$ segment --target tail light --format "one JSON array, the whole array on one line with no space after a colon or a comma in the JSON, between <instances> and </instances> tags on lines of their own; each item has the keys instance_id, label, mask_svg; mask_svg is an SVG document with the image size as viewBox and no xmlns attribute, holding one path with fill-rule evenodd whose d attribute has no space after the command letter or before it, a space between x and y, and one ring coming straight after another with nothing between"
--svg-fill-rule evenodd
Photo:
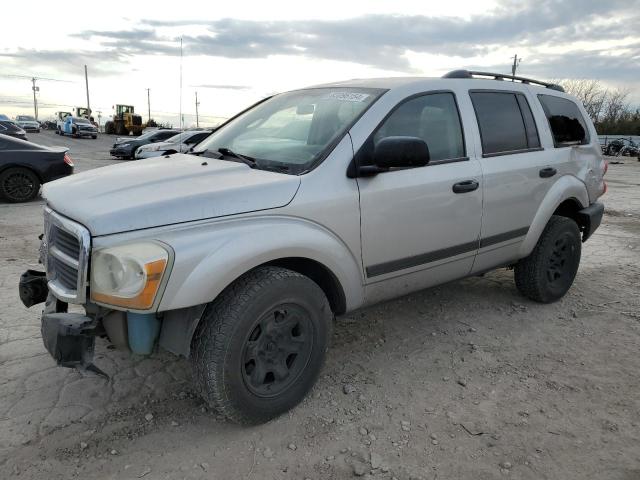
<instances>
[{"instance_id":1,"label":"tail light","mask_svg":"<svg viewBox=\"0 0 640 480\"><path fill-rule=\"evenodd\" d=\"M68 154L65 153L64 156L64 162L68 165L72 167L74 167L74 164L71 158Z\"/></svg>"}]
</instances>

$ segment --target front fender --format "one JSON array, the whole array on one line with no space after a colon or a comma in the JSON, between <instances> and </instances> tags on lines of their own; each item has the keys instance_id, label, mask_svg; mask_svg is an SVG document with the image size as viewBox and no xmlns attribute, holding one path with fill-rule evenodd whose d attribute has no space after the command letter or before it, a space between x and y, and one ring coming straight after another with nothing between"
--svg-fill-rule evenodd
<instances>
[{"instance_id":1,"label":"front fender","mask_svg":"<svg viewBox=\"0 0 640 480\"><path fill-rule=\"evenodd\" d=\"M283 216L241 217L240 218L191 227L161 235L159 239L171 245L175 252L174 266L159 306L159 311L179 309L212 301L229 285L243 274L260 265L283 258L299 257L316 261L330 270L338 280L345 294L347 311L363 303L363 284L361 264L339 237L319 224L298 218Z\"/></svg>"},{"instance_id":2,"label":"front fender","mask_svg":"<svg viewBox=\"0 0 640 480\"><path fill-rule=\"evenodd\" d=\"M540 205L536 213L526 236L520 247L520 254L521 258L528 256L532 251L549 220L560 204L566 200L571 199L576 199L583 209L589 205L589 199L587 190L584 183L572 175L564 175L557 180L549 190Z\"/></svg>"}]
</instances>

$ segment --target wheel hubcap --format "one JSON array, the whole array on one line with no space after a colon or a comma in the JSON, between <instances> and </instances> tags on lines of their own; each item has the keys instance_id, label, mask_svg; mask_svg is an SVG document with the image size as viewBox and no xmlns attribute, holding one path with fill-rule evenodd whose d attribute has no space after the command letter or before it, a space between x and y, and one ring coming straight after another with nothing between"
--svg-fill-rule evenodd
<instances>
[{"instance_id":1,"label":"wheel hubcap","mask_svg":"<svg viewBox=\"0 0 640 480\"><path fill-rule=\"evenodd\" d=\"M568 271L568 264L570 264L575 250L568 237L565 235L557 239L554 244L552 250L549 260L547 270L547 278L550 284L553 286L557 285L563 281Z\"/></svg>"},{"instance_id":2,"label":"wheel hubcap","mask_svg":"<svg viewBox=\"0 0 640 480\"><path fill-rule=\"evenodd\" d=\"M21 173L13 173L5 181L4 188L5 192L12 198L19 199L28 198L33 190L34 185L31 179L28 175Z\"/></svg>"},{"instance_id":3,"label":"wheel hubcap","mask_svg":"<svg viewBox=\"0 0 640 480\"><path fill-rule=\"evenodd\" d=\"M266 314L256 322L245 342L244 349L242 371L244 381L250 391L259 397L269 397L278 395L290 387L307 365L312 350L313 338L313 328L307 312L298 305L287 304L279 306Z\"/></svg>"}]
</instances>

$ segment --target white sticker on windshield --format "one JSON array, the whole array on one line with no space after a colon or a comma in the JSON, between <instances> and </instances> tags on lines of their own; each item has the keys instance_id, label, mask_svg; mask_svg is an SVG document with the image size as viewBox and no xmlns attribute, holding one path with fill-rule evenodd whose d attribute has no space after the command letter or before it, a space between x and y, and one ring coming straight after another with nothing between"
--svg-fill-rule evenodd
<instances>
[{"instance_id":1,"label":"white sticker on windshield","mask_svg":"<svg viewBox=\"0 0 640 480\"><path fill-rule=\"evenodd\" d=\"M367 99L371 95L363 93L343 92L332 92L327 95L327 99L352 102L361 102Z\"/></svg>"}]
</instances>

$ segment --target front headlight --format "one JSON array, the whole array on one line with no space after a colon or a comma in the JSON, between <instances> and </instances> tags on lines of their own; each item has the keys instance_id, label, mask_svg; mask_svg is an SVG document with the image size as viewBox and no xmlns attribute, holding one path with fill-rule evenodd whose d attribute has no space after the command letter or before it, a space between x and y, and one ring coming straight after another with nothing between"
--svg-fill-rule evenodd
<instances>
[{"instance_id":1,"label":"front headlight","mask_svg":"<svg viewBox=\"0 0 640 480\"><path fill-rule=\"evenodd\" d=\"M150 242L130 244L102 249L94 251L92 255L91 272L91 299L98 303L140 310L145 310L152 307L159 289L169 261L169 252L159 244Z\"/></svg>"},{"instance_id":2,"label":"front headlight","mask_svg":"<svg viewBox=\"0 0 640 480\"><path fill-rule=\"evenodd\" d=\"M129 147L130 145L129 143L126 143L122 144L118 144L118 147Z\"/></svg>"}]
</instances>

